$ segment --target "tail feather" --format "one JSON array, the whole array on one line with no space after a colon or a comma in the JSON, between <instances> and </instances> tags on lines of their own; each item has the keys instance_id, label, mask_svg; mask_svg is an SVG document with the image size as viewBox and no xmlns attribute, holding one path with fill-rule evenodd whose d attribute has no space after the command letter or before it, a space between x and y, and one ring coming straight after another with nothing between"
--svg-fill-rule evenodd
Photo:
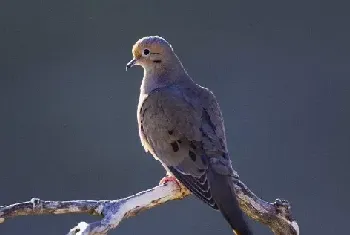
<instances>
[{"instance_id":1,"label":"tail feather","mask_svg":"<svg viewBox=\"0 0 350 235\"><path fill-rule=\"evenodd\" d=\"M233 187L231 178L229 176L216 173L214 170L209 168L208 171L208 179L212 196L219 209L223 216L230 225L236 235L251 235L253 234L250 229L243 216L243 213L239 206L236 196L235 191Z\"/></svg>"}]
</instances>

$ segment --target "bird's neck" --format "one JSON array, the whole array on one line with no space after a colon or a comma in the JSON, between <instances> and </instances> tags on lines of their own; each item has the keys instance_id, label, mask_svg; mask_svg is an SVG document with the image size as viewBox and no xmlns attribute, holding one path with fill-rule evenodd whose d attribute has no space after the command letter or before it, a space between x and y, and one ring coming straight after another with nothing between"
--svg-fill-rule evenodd
<instances>
[{"instance_id":1,"label":"bird's neck","mask_svg":"<svg viewBox=\"0 0 350 235\"><path fill-rule=\"evenodd\" d=\"M161 68L154 67L150 68L144 69L144 75L140 89L142 95L143 94L148 94L152 91L159 88L168 86L169 85L176 83L188 82L188 80L192 81L192 80L189 76L186 71L181 64L181 63L175 65L174 64L170 67L165 66Z\"/></svg>"}]
</instances>

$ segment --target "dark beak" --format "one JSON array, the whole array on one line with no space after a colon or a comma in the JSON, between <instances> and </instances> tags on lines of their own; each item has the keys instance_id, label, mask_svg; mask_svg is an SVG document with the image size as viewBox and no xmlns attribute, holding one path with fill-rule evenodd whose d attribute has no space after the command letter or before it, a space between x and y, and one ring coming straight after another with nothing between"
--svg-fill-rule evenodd
<instances>
[{"instance_id":1,"label":"dark beak","mask_svg":"<svg viewBox=\"0 0 350 235\"><path fill-rule=\"evenodd\" d=\"M131 61L127 63L126 67L126 71L135 65L137 61L136 59L132 59Z\"/></svg>"}]
</instances>

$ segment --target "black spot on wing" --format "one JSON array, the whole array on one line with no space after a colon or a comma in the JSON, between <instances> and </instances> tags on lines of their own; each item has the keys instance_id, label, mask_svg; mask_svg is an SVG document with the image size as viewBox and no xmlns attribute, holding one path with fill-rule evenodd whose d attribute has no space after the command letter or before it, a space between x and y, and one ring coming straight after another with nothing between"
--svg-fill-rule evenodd
<instances>
[{"instance_id":1,"label":"black spot on wing","mask_svg":"<svg viewBox=\"0 0 350 235\"><path fill-rule=\"evenodd\" d=\"M172 142L171 145L174 152L178 152L179 151L179 147L178 143L174 142Z\"/></svg>"},{"instance_id":2,"label":"black spot on wing","mask_svg":"<svg viewBox=\"0 0 350 235\"><path fill-rule=\"evenodd\" d=\"M196 154L190 150L189 153L189 155L192 161L196 161Z\"/></svg>"},{"instance_id":3,"label":"black spot on wing","mask_svg":"<svg viewBox=\"0 0 350 235\"><path fill-rule=\"evenodd\" d=\"M207 178L205 173L199 178L194 177L190 175L184 174L183 174L178 170L174 167L168 167L172 174L188 189L197 197L214 209L218 211L218 207L212 197L209 186Z\"/></svg>"}]
</instances>

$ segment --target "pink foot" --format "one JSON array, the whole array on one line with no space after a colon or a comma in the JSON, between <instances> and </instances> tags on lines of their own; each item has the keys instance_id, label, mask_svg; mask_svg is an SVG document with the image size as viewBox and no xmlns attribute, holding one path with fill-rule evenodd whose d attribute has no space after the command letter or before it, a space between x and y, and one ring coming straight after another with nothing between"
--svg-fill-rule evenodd
<instances>
[{"instance_id":1,"label":"pink foot","mask_svg":"<svg viewBox=\"0 0 350 235\"><path fill-rule=\"evenodd\" d=\"M176 183L179 188L181 188L181 184L176 178L176 177L168 175L164 177L160 180L159 185L165 185L169 182L172 182Z\"/></svg>"}]
</instances>

